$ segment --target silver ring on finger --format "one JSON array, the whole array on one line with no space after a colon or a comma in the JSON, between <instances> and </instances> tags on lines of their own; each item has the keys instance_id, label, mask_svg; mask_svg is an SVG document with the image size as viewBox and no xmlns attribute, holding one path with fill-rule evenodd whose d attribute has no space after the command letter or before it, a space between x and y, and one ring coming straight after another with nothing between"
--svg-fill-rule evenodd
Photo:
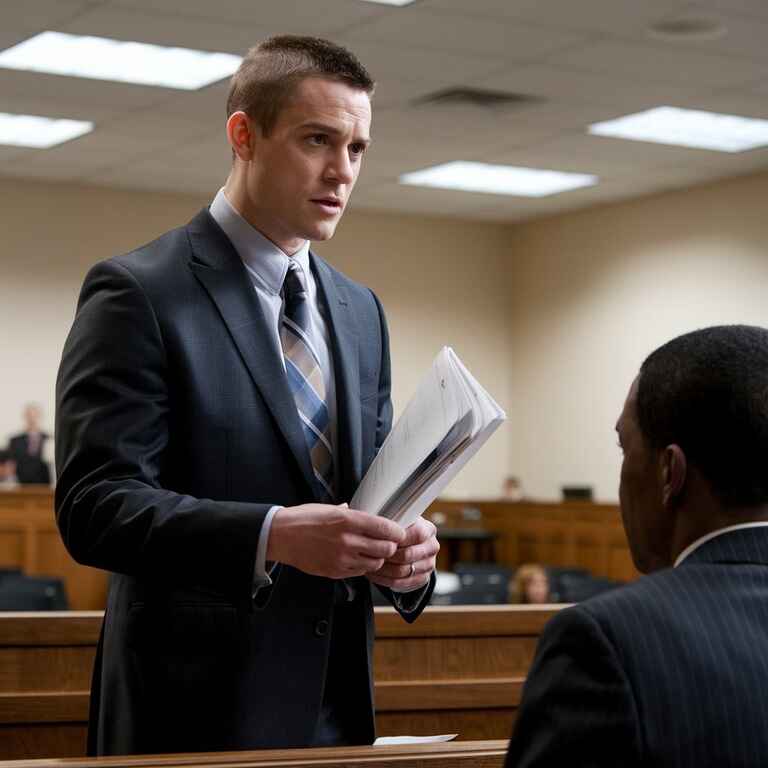
<instances>
[{"instance_id":1,"label":"silver ring on finger","mask_svg":"<svg viewBox=\"0 0 768 768\"><path fill-rule=\"evenodd\" d=\"M409 578L414 576L416 572L415 564L413 563L410 564L410 569Z\"/></svg>"}]
</instances>

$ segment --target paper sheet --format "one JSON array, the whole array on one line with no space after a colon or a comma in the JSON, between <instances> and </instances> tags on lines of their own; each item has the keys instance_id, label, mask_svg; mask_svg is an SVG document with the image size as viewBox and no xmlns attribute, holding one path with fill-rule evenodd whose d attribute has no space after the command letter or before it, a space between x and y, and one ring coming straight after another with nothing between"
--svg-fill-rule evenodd
<instances>
[{"instance_id":1,"label":"paper sheet","mask_svg":"<svg viewBox=\"0 0 768 768\"><path fill-rule=\"evenodd\" d=\"M506 418L504 411L476 380L449 347L443 347L379 451L350 503L351 507L390 518L406 527L415 521Z\"/></svg>"},{"instance_id":2,"label":"paper sheet","mask_svg":"<svg viewBox=\"0 0 768 768\"><path fill-rule=\"evenodd\" d=\"M456 738L459 734L443 734L445 735L425 736L406 736L380 737L375 740L374 746L394 745L405 744L420 744L446 742Z\"/></svg>"}]
</instances>

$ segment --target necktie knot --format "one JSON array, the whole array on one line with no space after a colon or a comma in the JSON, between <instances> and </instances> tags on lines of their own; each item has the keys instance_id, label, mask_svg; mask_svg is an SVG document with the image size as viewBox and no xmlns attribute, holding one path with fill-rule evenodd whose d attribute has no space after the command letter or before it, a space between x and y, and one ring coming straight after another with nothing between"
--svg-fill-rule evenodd
<instances>
[{"instance_id":1,"label":"necktie knot","mask_svg":"<svg viewBox=\"0 0 768 768\"><path fill-rule=\"evenodd\" d=\"M283 294L285 305L285 312L286 316L293 319L298 319L300 326L306 326L306 319L304 315L303 307L306 305L307 297L306 291L300 273L300 268L295 264L291 263L285 277L283 285Z\"/></svg>"}]
</instances>

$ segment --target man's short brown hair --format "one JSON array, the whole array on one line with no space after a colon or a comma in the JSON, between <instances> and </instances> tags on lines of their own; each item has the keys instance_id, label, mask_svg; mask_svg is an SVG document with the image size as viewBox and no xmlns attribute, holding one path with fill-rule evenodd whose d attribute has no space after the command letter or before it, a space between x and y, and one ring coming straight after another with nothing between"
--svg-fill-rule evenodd
<instances>
[{"instance_id":1,"label":"man's short brown hair","mask_svg":"<svg viewBox=\"0 0 768 768\"><path fill-rule=\"evenodd\" d=\"M307 77L316 76L341 81L372 96L376 84L367 71L355 56L348 50L327 40L311 37L285 35L270 38L249 50L231 81L227 102L227 117L238 111L243 111L257 123L266 137L271 132L281 111L299 83Z\"/></svg>"}]
</instances>

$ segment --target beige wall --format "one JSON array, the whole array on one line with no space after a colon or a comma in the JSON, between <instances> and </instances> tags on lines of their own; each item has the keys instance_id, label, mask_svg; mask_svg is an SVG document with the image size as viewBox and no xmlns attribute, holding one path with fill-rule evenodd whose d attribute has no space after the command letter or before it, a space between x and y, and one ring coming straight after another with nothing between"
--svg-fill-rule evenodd
<instances>
[{"instance_id":1,"label":"beige wall","mask_svg":"<svg viewBox=\"0 0 768 768\"><path fill-rule=\"evenodd\" d=\"M47 426L52 427L54 378L63 342L70 325L80 284L89 266L100 259L128 250L187 220L207 201L187 196L129 192L67 185L0 180L0 208L4 243L0 265L0 348L2 352L2 398L0 402L0 442L19 427L19 412L24 401L39 401L47 413ZM390 326L394 379L393 392L396 410L402 407L441 345L450 344L505 408L510 371L507 353L498 354L506 343L507 290L503 280L508 234L503 227L350 211L333 241L317 249L325 258L378 293L387 310ZM470 464L452 486L453 495L481 495L496 492L508 463L508 438L501 429L482 458Z\"/></svg>"},{"instance_id":2,"label":"beige wall","mask_svg":"<svg viewBox=\"0 0 768 768\"><path fill-rule=\"evenodd\" d=\"M509 421L449 489L451 496L495 496L505 473L518 473L529 496L557 499L562 483L592 484L601 500L615 500L620 460L612 429L628 386L645 354L678 333L713 323L744 322L768 325L768 232L764 201L768 199L767 173L708 186L511 226L349 211L334 240L317 250L348 274L374 288L387 309L391 333L396 411L402 407L440 346L450 343L477 377L508 411ZM92 262L130 248L189 218L205 201L199 198L0 180L3 244L0 274L0 347L3 351L0 440L17 428L20 405L29 399L41 401L52 421L54 375L82 277Z\"/></svg>"},{"instance_id":3,"label":"beige wall","mask_svg":"<svg viewBox=\"0 0 768 768\"><path fill-rule=\"evenodd\" d=\"M626 391L644 357L655 347L679 333L715 323L748 323L768 325L768 223L766 215L768 175L763 174L529 223L512 230L509 279L512 370L509 399L511 467L522 476L526 492L535 497L558 498L561 483L593 484L600 499L615 500L620 458L612 430Z\"/></svg>"}]
</instances>

